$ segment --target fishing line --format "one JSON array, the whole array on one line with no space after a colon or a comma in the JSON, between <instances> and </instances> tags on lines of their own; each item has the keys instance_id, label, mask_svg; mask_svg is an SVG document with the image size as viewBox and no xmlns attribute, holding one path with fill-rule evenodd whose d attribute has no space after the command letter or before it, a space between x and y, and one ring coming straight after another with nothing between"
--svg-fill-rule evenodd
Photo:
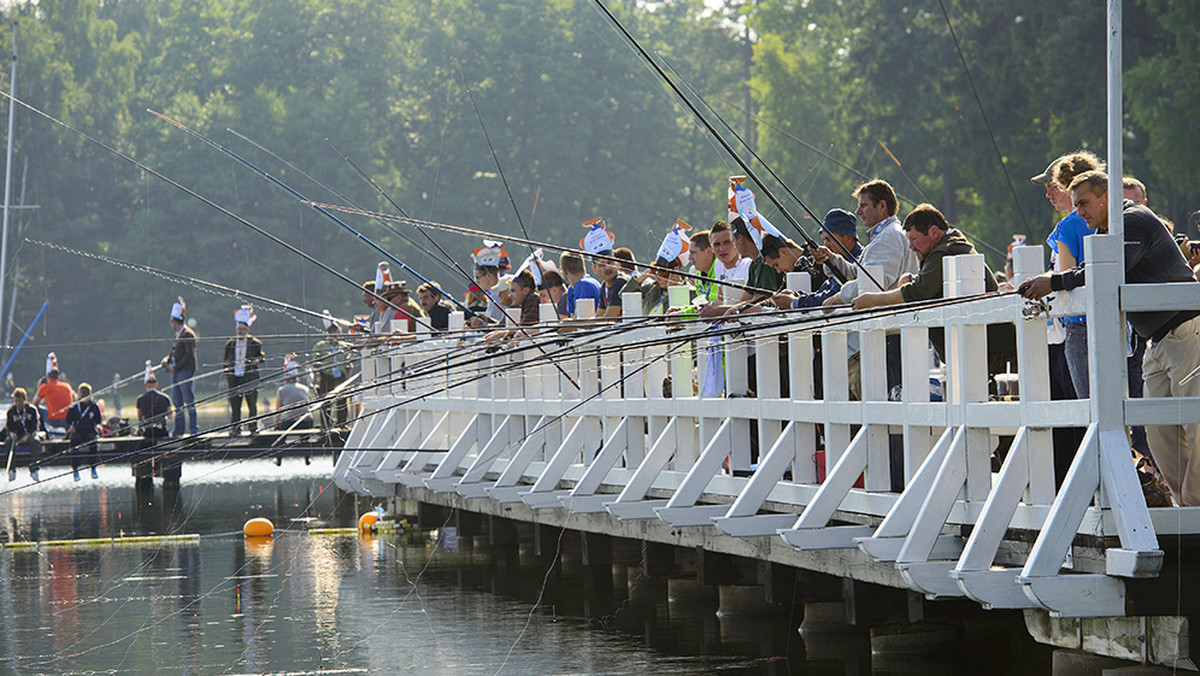
<instances>
[{"instance_id":1,"label":"fishing line","mask_svg":"<svg viewBox=\"0 0 1200 676\"><path fill-rule=\"evenodd\" d=\"M53 243L26 238L24 241L40 246L107 263L160 278L216 295L244 301L253 301L264 304L261 309L278 312L307 327L317 330L315 325L307 323L290 313L295 312L322 319L322 313L256 294L190 276L174 273L150 266L131 262L96 253L88 252ZM350 322L335 319L335 321L347 326Z\"/></svg>"},{"instance_id":2,"label":"fishing line","mask_svg":"<svg viewBox=\"0 0 1200 676\"><path fill-rule=\"evenodd\" d=\"M993 129L987 116L977 88L966 61L960 44L943 0L938 0L956 51L964 70L967 79L999 162L1001 170L1005 178L1024 226L1027 232L1031 231L1030 225L1025 215L1005 163L1003 154L1000 149Z\"/></svg>"},{"instance_id":3,"label":"fishing line","mask_svg":"<svg viewBox=\"0 0 1200 676\"><path fill-rule=\"evenodd\" d=\"M286 192L302 203L307 203L306 198L300 193L231 150L184 124L148 108L147 112L169 123L232 158ZM405 270L425 283L430 283L429 280L358 231L323 209L318 210L366 244L400 266ZM434 328L421 318L409 317L416 323ZM372 296L391 305L386 299L372 293ZM458 302L461 309L468 311L467 307ZM358 288L364 289L360 284L354 283ZM327 270L333 270L327 266L324 266Z\"/></svg>"},{"instance_id":4,"label":"fishing line","mask_svg":"<svg viewBox=\"0 0 1200 676\"><path fill-rule=\"evenodd\" d=\"M281 239L222 206L122 152L81 131L28 103L14 97L7 91L0 89L0 93L7 97L12 102L75 134L145 172L156 177L182 192L276 243L345 282L379 300L384 300L373 292L365 290L359 283Z\"/></svg>"},{"instance_id":5,"label":"fishing line","mask_svg":"<svg viewBox=\"0 0 1200 676\"><path fill-rule=\"evenodd\" d=\"M357 202L326 183L319 180L269 149L231 128L227 127L226 131L246 142L293 170L319 187L327 191L353 206L359 206ZM381 223L388 230L424 253L429 253L406 233L397 228ZM454 272L446 262L436 257L430 258L448 271Z\"/></svg>"}]
</instances>

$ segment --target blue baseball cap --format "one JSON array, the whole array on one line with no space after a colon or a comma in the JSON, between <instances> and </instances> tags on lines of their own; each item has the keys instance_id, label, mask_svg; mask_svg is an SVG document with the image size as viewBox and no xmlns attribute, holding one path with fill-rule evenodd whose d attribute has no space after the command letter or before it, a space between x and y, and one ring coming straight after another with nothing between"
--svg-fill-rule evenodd
<instances>
[{"instance_id":1,"label":"blue baseball cap","mask_svg":"<svg viewBox=\"0 0 1200 676\"><path fill-rule=\"evenodd\" d=\"M823 225L823 229L835 234L852 236L857 237L857 219L855 215L843 209L836 208L828 211L824 218Z\"/></svg>"}]
</instances>

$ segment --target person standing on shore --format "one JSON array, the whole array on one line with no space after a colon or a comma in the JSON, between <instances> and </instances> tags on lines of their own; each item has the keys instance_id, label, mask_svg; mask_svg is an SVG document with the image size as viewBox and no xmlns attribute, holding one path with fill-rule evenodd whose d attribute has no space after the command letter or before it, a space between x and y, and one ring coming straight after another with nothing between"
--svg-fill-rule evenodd
<instances>
[{"instance_id":1,"label":"person standing on shore","mask_svg":"<svg viewBox=\"0 0 1200 676\"><path fill-rule=\"evenodd\" d=\"M175 332L171 351L161 362L164 369L172 375L171 398L175 407L175 416L173 436L183 436L185 432L185 413L187 420L187 432L194 435L199 433L199 429L192 382L197 367L196 348L196 334L186 323L186 305L182 297L178 297L177 302L173 304L170 319L172 328Z\"/></svg>"},{"instance_id":2,"label":"person standing on shore","mask_svg":"<svg viewBox=\"0 0 1200 676\"><path fill-rule=\"evenodd\" d=\"M257 382L259 378L259 366L266 360L261 341L249 333L252 325L257 319L253 309L250 305L242 305L234 314L236 325L236 335L228 340L224 347L223 363L225 371L230 412L231 435L238 435L241 430L241 403L245 399L249 420L248 425L252 433L256 426L257 408Z\"/></svg>"}]
</instances>

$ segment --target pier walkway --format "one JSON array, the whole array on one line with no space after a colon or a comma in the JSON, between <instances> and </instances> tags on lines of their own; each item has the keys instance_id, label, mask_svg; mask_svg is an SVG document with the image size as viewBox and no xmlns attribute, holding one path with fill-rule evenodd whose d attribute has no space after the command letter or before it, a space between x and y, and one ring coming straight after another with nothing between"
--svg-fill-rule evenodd
<instances>
[{"instance_id":1,"label":"pier walkway","mask_svg":"<svg viewBox=\"0 0 1200 676\"><path fill-rule=\"evenodd\" d=\"M1125 393L1125 311L1200 308L1200 284L1124 285L1114 237L1097 235L1086 239L1089 285L1039 308L1010 293L868 315L829 314L798 325L792 315L760 314L724 322L714 337L693 328L623 319L625 331L556 335L488 357L477 345L432 340L364 353L365 415L355 425L335 466L334 481L343 489L382 498L402 497L484 514L724 553L914 592L929 600L964 599L990 609L1026 609L1027 622L1064 623L1071 640L1088 632L1072 618L1173 617L1174 642L1155 639L1153 623L1140 622L1141 648L1089 648L1127 658L1139 649L1147 661L1195 668L1187 652L1187 610L1197 594L1189 564L1200 528L1200 508L1147 508L1131 457L1126 425L1200 423L1200 400L1128 398ZM1046 316L1088 314L1092 399L1050 401ZM996 398L988 388L989 325L1008 325L1016 335L1018 397ZM946 258L946 298L982 294L981 255ZM1052 431L1069 426L1086 430L1060 485L1056 487ZM930 332L945 334L944 398L931 397ZM890 393L886 383L887 341L899 336L903 387ZM1017 279L1044 270L1042 246L1016 250ZM861 351L861 401L850 400L848 359L855 341ZM724 397L702 397L708 379L724 375ZM790 286L807 282L793 273Z\"/></svg>"}]
</instances>

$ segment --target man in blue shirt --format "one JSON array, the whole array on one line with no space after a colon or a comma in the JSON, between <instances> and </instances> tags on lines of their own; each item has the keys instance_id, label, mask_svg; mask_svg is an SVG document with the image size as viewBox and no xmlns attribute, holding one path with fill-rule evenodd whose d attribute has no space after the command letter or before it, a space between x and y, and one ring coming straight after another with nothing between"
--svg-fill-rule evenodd
<instances>
[{"instance_id":1,"label":"man in blue shirt","mask_svg":"<svg viewBox=\"0 0 1200 676\"><path fill-rule=\"evenodd\" d=\"M574 317L578 316L578 309L579 301L589 299L593 301L593 316L600 305L601 295L601 284L595 279L586 273L582 256L573 252L564 252L560 258L560 267L568 286L566 311L569 316Z\"/></svg>"}]
</instances>

